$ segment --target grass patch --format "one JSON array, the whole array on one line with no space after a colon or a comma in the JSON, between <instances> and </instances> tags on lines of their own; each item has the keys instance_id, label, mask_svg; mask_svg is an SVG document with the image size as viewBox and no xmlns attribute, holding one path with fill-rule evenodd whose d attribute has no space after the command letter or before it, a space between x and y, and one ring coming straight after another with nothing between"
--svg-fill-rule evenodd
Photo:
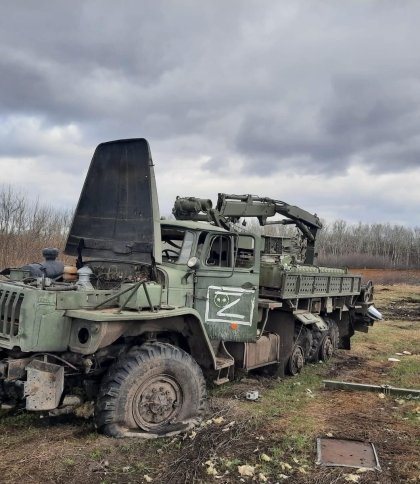
<instances>
[{"instance_id":1,"label":"grass patch","mask_svg":"<svg viewBox=\"0 0 420 484\"><path fill-rule=\"evenodd\" d=\"M70 467L75 465L75 463L76 463L74 459L70 458L65 458L63 462L66 466Z\"/></svg>"},{"instance_id":2,"label":"grass patch","mask_svg":"<svg viewBox=\"0 0 420 484\"><path fill-rule=\"evenodd\" d=\"M19 412L15 413L10 411L0 411L0 428L6 427L25 428L32 426L35 422L39 420L39 415L32 413L24 411Z\"/></svg>"},{"instance_id":3,"label":"grass patch","mask_svg":"<svg viewBox=\"0 0 420 484\"><path fill-rule=\"evenodd\" d=\"M416 425L420 425L420 406L419 409L413 408L414 409L405 412L403 418L405 420L407 420L411 422ZM418 444L420 445L420 438Z\"/></svg>"},{"instance_id":4,"label":"grass patch","mask_svg":"<svg viewBox=\"0 0 420 484\"><path fill-rule=\"evenodd\" d=\"M298 414L305 405L314 397L314 393L320 389L323 385L322 381L328 373L329 369L329 365L325 364L315 364L313 365L307 365L299 375L298 377L287 377L283 380L277 382L270 388L265 389L261 392L261 396L256 402L241 402L241 405L250 413L257 417L262 413L265 415L276 416L283 414L286 410L288 414Z\"/></svg>"},{"instance_id":5,"label":"grass patch","mask_svg":"<svg viewBox=\"0 0 420 484\"><path fill-rule=\"evenodd\" d=\"M420 361L420 355L415 356L401 357L401 361L395 364L395 365L391 370L389 374L392 380L394 385L406 388L413 388L419 389Z\"/></svg>"},{"instance_id":6,"label":"grass patch","mask_svg":"<svg viewBox=\"0 0 420 484\"><path fill-rule=\"evenodd\" d=\"M90 454L90 457L92 460L99 461L103 458L103 454L102 450L98 449L94 449Z\"/></svg>"}]
</instances>

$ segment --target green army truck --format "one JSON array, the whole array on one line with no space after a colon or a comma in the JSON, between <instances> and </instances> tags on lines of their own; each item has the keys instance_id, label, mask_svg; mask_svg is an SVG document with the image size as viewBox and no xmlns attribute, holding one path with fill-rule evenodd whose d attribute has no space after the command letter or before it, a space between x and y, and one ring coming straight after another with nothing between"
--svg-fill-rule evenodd
<instances>
[{"instance_id":1,"label":"green army truck","mask_svg":"<svg viewBox=\"0 0 420 484\"><path fill-rule=\"evenodd\" d=\"M210 200L191 197L177 198L173 210L174 220L161 220L151 155L146 139L132 139L100 143L94 154L67 239L65 254L75 257L76 267L66 267L56 259L58 250L44 250L45 262L4 270L0 286L0 401L4 404L24 405L27 410L55 412L88 401L95 401L95 418L99 430L111 436L157 436L188 429L200 418L205 406L206 380L222 385L232 379L236 371L264 368L269 372L296 375L307 361L328 360L337 348L350 349L350 340L355 331L364 331L382 316L372 304L372 284L362 285L361 276L346 270L315 266L315 240L321 224L317 216L281 201L247 195L220 194L215 208ZM299 231L301 239L264 236L246 228L246 218L257 218L261 226L272 224L294 224Z\"/></svg>"}]
</instances>

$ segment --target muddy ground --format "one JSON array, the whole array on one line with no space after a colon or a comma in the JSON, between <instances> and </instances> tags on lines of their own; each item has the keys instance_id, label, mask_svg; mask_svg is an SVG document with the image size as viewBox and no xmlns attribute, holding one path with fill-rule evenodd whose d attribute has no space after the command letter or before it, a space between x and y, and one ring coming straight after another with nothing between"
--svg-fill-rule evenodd
<instances>
[{"instance_id":1,"label":"muddy ground","mask_svg":"<svg viewBox=\"0 0 420 484\"><path fill-rule=\"evenodd\" d=\"M368 334L357 333L350 352L342 351L328 364L308 365L302 374L294 378L280 379L251 375L211 391L208 412L204 424L189 434L170 439L148 440L115 440L96 434L92 421L71 417L47 419L23 412L3 414L0 423L0 483L137 483L144 482L167 483L197 482L214 483L260 482L313 483L393 483L420 482L420 401L370 393L335 391L323 389L322 379L331 379L414 388L420 388L420 286L378 286L376 294L377 307L386 315L386 321L375 324ZM316 439L320 436L354 439L375 443L382 471L359 473L354 469L321 467L316 465ZM244 399L247 390L259 390L261 397L256 403ZM398 358L401 362L389 362L388 357ZM252 476L240 476L247 470ZM395 356L404 351L412 354Z\"/></svg>"}]
</instances>

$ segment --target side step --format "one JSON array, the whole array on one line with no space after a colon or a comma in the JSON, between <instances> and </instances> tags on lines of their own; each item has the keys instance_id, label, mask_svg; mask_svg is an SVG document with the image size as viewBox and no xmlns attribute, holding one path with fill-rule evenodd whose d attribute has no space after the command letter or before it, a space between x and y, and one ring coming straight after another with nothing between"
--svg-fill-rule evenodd
<instances>
[{"instance_id":1,"label":"side step","mask_svg":"<svg viewBox=\"0 0 420 484\"><path fill-rule=\"evenodd\" d=\"M214 384L219 386L230 381L230 376L233 377L235 360L234 359L227 350L222 340L219 345L218 352L216 356L216 368L215 368L218 372L218 377L214 380Z\"/></svg>"}]
</instances>

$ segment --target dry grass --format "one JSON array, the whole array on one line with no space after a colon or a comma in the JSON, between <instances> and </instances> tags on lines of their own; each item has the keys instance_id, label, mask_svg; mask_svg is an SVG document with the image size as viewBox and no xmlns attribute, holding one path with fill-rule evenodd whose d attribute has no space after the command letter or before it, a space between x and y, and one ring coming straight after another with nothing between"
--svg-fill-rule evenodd
<instances>
[{"instance_id":1,"label":"dry grass","mask_svg":"<svg viewBox=\"0 0 420 484\"><path fill-rule=\"evenodd\" d=\"M351 271L358 274L362 274L364 281L372 280L375 285L379 284L392 285L420 285L420 269L351 269Z\"/></svg>"}]
</instances>

